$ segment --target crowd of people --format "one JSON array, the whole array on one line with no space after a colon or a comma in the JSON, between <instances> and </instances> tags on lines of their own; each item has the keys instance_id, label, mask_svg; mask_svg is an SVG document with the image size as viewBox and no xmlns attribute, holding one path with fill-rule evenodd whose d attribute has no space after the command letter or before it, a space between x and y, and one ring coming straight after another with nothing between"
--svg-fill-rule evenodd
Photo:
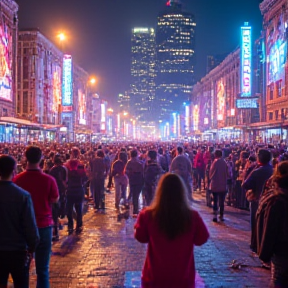
<instances>
[{"instance_id":1,"label":"crowd of people","mask_svg":"<svg viewBox=\"0 0 288 288\"><path fill-rule=\"evenodd\" d=\"M113 185L115 196L115 210L132 208L133 217L137 218L135 226L135 238L142 243L148 243L148 250L142 276L142 287L195 287L195 271L193 245L203 245L208 239L209 233L200 215L191 208L194 193L204 193L206 197L206 204L213 209L213 222L225 221L225 204L244 209L250 209L251 223L251 238L250 247L253 252L258 254L265 267L271 266L271 271L273 287L288 287L288 161L287 146L283 143L276 146L253 143L210 143L204 142L190 143L146 142L137 143L31 143L27 146L23 144L0 143L0 220L0 230L9 232L0 236L0 288L6 287L9 273L13 276L14 287L29 287L29 267L31 259L35 257L38 288L49 288L49 266L51 247L51 242L59 240L60 219L67 216L68 224L68 234L81 233L83 229L83 203L85 199L92 201L95 212L105 208L105 194L110 193ZM177 250L178 255L175 259L175 254L165 252ZM157 263L156 258L162 261Z\"/></svg>"}]
</instances>

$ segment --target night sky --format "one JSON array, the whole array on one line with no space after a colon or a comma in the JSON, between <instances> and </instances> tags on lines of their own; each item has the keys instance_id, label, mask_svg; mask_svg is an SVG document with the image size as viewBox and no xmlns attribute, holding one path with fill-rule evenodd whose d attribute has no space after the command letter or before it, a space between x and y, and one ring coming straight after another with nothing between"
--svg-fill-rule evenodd
<instances>
[{"instance_id":1,"label":"night sky","mask_svg":"<svg viewBox=\"0 0 288 288\"><path fill-rule=\"evenodd\" d=\"M130 71L130 48L131 28L136 27L156 27L158 13L165 6L166 0L59 0L15 0L19 5L19 29L39 28L41 32L57 43L56 35L60 31L65 31L69 37L65 46L65 50L71 52L76 62L89 73L96 75L98 80L97 89L102 97L114 102L117 95L129 89ZM182 0L184 9L194 14L196 18L196 78L204 77L206 68L206 54L220 54L232 52L239 44L240 34L240 27L246 20L252 24L254 33L254 38L259 37L262 25L262 19L259 7L260 0Z\"/></svg>"}]
</instances>

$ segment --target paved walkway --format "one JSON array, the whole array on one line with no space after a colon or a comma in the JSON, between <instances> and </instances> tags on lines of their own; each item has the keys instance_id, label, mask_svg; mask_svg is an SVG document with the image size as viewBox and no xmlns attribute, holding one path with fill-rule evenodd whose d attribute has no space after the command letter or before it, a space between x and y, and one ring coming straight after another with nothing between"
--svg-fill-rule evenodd
<instances>
[{"instance_id":1,"label":"paved walkway","mask_svg":"<svg viewBox=\"0 0 288 288\"><path fill-rule=\"evenodd\" d=\"M53 252L51 260L51 288L81 287L85 288L140 287L140 277L146 251L146 246L137 242L133 236L134 219L125 214L119 216L113 208L114 193L106 196L107 202L107 210L103 213L97 213L90 207L84 218L85 229L81 235L75 235L67 236L66 227L61 232L60 241L53 245ZM212 210L205 205L204 198L199 194L194 195L195 201L193 205L195 209L199 211L208 227L211 237L207 243L201 247L195 247L195 258L197 273L197 288L210 287L240 288L245 287L268 287L270 271L263 269L257 257L253 256L249 249L249 212L226 207L225 223L212 223ZM240 269L233 269L229 267L233 260L239 261L243 264ZM32 266L31 287L35 287L35 270Z\"/></svg>"}]
</instances>

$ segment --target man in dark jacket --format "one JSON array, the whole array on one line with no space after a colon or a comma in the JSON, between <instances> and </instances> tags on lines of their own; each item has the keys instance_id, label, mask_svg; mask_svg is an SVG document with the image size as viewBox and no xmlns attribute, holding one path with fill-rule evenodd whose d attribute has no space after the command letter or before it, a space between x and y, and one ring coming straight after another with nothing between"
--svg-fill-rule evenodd
<instances>
[{"instance_id":1,"label":"man in dark jacket","mask_svg":"<svg viewBox=\"0 0 288 288\"><path fill-rule=\"evenodd\" d=\"M157 184L161 174L165 173L164 172L159 164L158 165L157 158L157 152L151 149L148 153L148 157L149 159L146 166L144 170L144 184L145 196L146 204L149 206L153 200Z\"/></svg>"},{"instance_id":2,"label":"man in dark jacket","mask_svg":"<svg viewBox=\"0 0 288 288\"><path fill-rule=\"evenodd\" d=\"M29 288L29 268L30 262L33 253L39 240L39 236L31 197L29 193L11 182L16 168L16 162L11 156L1 155L0 160L0 230L0 287L7 287L8 277L11 273L15 288Z\"/></svg>"},{"instance_id":3,"label":"man in dark jacket","mask_svg":"<svg viewBox=\"0 0 288 288\"><path fill-rule=\"evenodd\" d=\"M250 247L253 252L257 251L256 223L256 214L259 204L259 200L265 184L268 179L272 176L273 172L273 168L270 163L272 156L269 150L264 149L260 149L258 153L258 167L253 170L244 182L242 186L246 191L251 190L251 194L249 198L250 206L250 210L251 236L251 240Z\"/></svg>"},{"instance_id":4,"label":"man in dark jacket","mask_svg":"<svg viewBox=\"0 0 288 288\"><path fill-rule=\"evenodd\" d=\"M143 187L144 180L143 175L144 171L143 164L140 160L137 159L138 154L137 150L132 150L130 154L131 158L127 163L125 168L125 172L128 177L129 180L130 192L132 196L133 204L133 216L137 215L139 211L139 197Z\"/></svg>"}]
</instances>

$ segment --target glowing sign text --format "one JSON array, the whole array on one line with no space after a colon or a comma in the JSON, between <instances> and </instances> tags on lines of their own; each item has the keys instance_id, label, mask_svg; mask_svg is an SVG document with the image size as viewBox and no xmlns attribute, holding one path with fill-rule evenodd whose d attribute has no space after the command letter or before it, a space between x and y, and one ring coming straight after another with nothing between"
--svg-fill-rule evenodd
<instances>
[{"instance_id":1,"label":"glowing sign text","mask_svg":"<svg viewBox=\"0 0 288 288\"><path fill-rule=\"evenodd\" d=\"M65 106L69 106L73 105L72 85L72 57L69 55L64 55L63 62L63 81L62 92L63 90L62 96L63 94L62 101L62 105Z\"/></svg>"},{"instance_id":2,"label":"glowing sign text","mask_svg":"<svg viewBox=\"0 0 288 288\"><path fill-rule=\"evenodd\" d=\"M245 22L245 26L241 28L241 36L242 40L241 51L241 96L244 97L250 97L251 95L251 83L252 77L251 73L252 67L252 36L251 27L247 25L249 24Z\"/></svg>"}]
</instances>

